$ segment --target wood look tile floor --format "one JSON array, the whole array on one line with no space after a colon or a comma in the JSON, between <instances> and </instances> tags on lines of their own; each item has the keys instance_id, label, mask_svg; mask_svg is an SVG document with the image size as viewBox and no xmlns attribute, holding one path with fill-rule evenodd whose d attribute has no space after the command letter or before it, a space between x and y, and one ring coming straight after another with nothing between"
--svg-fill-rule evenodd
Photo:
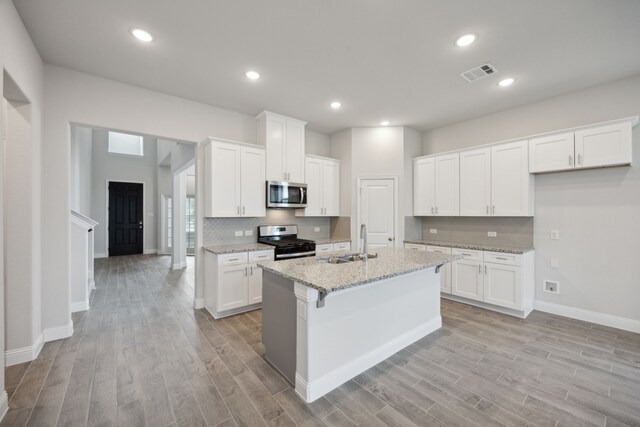
<instances>
[{"instance_id":1,"label":"wood look tile floor","mask_svg":"<svg viewBox=\"0 0 640 427\"><path fill-rule=\"evenodd\" d=\"M640 425L640 335L536 312L525 321L450 301L442 300L443 328L403 350L311 404L305 404L290 387L262 358L260 310L216 321L206 311L192 309L193 287L193 263L184 271L170 271L168 256L131 256L96 261L97 290L92 295L92 309L73 316L75 332L71 338L47 343L36 361L6 368L7 389L10 395L10 408L1 426L146 426L317 426L503 425L510 426Z\"/></svg>"}]
</instances>

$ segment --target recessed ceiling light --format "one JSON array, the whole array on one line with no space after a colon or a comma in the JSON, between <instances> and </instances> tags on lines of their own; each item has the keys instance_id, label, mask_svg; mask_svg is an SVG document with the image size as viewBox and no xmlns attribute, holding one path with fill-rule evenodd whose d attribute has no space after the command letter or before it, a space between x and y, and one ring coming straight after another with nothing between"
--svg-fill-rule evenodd
<instances>
[{"instance_id":1,"label":"recessed ceiling light","mask_svg":"<svg viewBox=\"0 0 640 427\"><path fill-rule=\"evenodd\" d=\"M342 106L341 102L337 101L334 101L330 103L330 107L333 109L338 109Z\"/></svg>"},{"instance_id":2,"label":"recessed ceiling light","mask_svg":"<svg viewBox=\"0 0 640 427\"><path fill-rule=\"evenodd\" d=\"M146 43L153 41L153 36L148 32L144 30L138 28L134 28L130 30L130 31L133 36L139 40Z\"/></svg>"},{"instance_id":3,"label":"recessed ceiling light","mask_svg":"<svg viewBox=\"0 0 640 427\"><path fill-rule=\"evenodd\" d=\"M499 81L498 84L501 87L507 87L514 83L515 79L513 78L506 78L504 79Z\"/></svg>"},{"instance_id":4,"label":"recessed ceiling light","mask_svg":"<svg viewBox=\"0 0 640 427\"><path fill-rule=\"evenodd\" d=\"M248 78L251 80L256 80L260 78L260 74L258 72L254 71L247 71L245 74L247 78Z\"/></svg>"},{"instance_id":5,"label":"recessed ceiling light","mask_svg":"<svg viewBox=\"0 0 640 427\"><path fill-rule=\"evenodd\" d=\"M383 121L381 121L380 124L382 126L387 126L391 123L389 121L385 120Z\"/></svg>"},{"instance_id":6,"label":"recessed ceiling light","mask_svg":"<svg viewBox=\"0 0 640 427\"><path fill-rule=\"evenodd\" d=\"M477 40L477 35L472 33L470 33L461 36L457 38L455 44L459 47L463 47L467 46L471 44Z\"/></svg>"}]
</instances>

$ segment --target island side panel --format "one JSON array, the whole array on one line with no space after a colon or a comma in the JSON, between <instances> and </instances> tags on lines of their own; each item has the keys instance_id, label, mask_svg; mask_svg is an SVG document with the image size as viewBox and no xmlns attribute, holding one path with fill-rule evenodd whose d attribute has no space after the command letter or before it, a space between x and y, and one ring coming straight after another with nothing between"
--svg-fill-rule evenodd
<instances>
[{"instance_id":1,"label":"island side panel","mask_svg":"<svg viewBox=\"0 0 640 427\"><path fill-rule=\"evenodd\" d=\"M440 313L440 274L431 268L328 294L324 307L318 308L316 304L319 292L297 283L294 290L298 299L297 318L297 346L296 391L306 402L311 402L419 339L440 328L442 324Z\"/></svg>"},{"instance_id":2,"label":"island side panel","mask_svg":"<svg viewBox=\"0 0 640 427\"><path fill-rule=\"evenodd\" d=\"M291 384L295 384L296 362L296 298L294 294L294 283L290 280L263 270L263 290L262 329L262 340L265 347L265 359L280 372Z\"/></svg>"}]
</instances>

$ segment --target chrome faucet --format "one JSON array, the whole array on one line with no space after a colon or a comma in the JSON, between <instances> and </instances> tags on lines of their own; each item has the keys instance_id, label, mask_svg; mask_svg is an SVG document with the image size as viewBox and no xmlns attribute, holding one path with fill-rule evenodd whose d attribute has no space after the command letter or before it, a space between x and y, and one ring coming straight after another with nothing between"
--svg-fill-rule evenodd
<instances>
[{"instance_id":1,"label":"chrome faucet","mask_svg":"<svg viewBox=\"0 0 640 427\"><path fill-rule=\"evenodd\" d=\"M366 224L363 223L361 226L360 233L360 238L363 239L362 252L362 257L365 262L368 258L368 249L367 232L367 228Z\"/></svg>"}]
</instances>

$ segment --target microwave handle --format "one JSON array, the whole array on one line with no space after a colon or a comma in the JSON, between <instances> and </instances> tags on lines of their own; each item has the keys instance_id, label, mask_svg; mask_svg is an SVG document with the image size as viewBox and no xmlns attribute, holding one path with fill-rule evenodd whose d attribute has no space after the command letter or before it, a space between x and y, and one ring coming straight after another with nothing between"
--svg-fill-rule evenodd
<instances>
[{"instance_id":1,"label":"microwave handle","mask_svg":"<svg viewBox=\"0 0 640 427\"><path fill-rule=\"evenodd\" d=\"M301 198L300 202L303 203L304 203L305 199L305 192L303 187L300 187L301 194Z\"/></svg>"}]
</instances>

